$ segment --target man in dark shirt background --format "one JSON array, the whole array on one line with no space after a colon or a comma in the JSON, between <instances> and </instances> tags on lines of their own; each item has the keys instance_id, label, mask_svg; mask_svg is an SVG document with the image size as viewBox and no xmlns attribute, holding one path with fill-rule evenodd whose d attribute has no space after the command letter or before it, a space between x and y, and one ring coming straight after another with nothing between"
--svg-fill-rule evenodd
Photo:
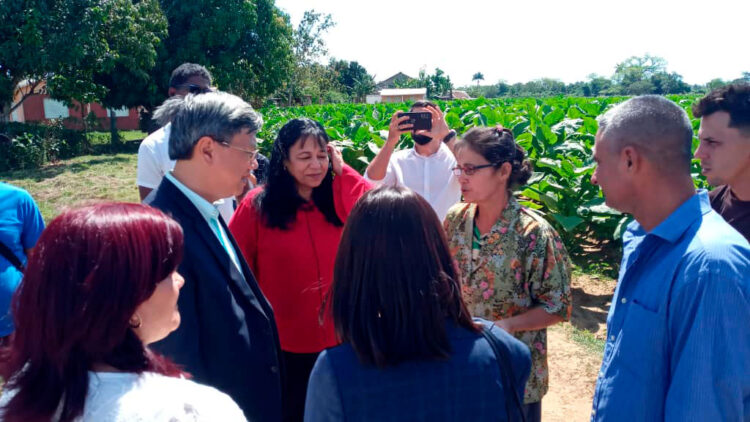
<instances>
[{"instance_id":1,"label":"man in dark shirt background","mask_svg":"<svg viewBox=\"0 0 750 422\"><path fill-rule=\"evenodd\" d=\"M750 241L750 83L738 83L725 86L714 90L693 105L693 116L702 118L698 135L700 142L699 147L695 152L695 157L701 160L702 171L709 183L717 187L709 194L712 207L731 225Z\"/></svg>"}]
</instances>

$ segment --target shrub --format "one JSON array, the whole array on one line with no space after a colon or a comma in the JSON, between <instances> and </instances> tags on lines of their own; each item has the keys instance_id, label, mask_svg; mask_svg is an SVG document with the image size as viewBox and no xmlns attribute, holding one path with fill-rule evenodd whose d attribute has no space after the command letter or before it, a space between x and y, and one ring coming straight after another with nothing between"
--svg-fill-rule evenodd
<instances>
[{"instance_id":1,"label":"shrub","mask_svg":"<svg viewBox=\"0 0 750 422\"><path fill-rule=\"evenodd\" d=\"M83 133L78 131L67 129L63 126L62 121L52 121L49 125L33 124L14 122L0 123L0 133L6 135L11 141L0 143L0 171L34 168L51 161L74 157L90 149Z\"/></svg>"}]
</instances>

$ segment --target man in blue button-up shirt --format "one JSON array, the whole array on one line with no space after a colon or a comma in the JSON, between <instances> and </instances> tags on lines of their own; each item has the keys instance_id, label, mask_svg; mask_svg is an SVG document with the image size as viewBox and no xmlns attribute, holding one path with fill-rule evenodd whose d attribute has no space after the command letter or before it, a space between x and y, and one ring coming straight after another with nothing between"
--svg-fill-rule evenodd
<instances>
[{"instance_id":1,"label":"man in blue button-up shirt","mask_svg":"<svg viewBox=\"0 0 750 422\"><path fill-rule=\"evenodd\" d=\"M682 109L662 96L637 97L618 105L600 118L594 156L598 166L591 181L601 187L609 206L633 215L634 219L624 236L624 252L619 279L607 321L607 340L593 402L592 421L643 421L660 420L683 421L750 421L750 244L711 209L706 191L696 192L690 174L692 131L690 121Z\"/></svg>"}]
</instances>

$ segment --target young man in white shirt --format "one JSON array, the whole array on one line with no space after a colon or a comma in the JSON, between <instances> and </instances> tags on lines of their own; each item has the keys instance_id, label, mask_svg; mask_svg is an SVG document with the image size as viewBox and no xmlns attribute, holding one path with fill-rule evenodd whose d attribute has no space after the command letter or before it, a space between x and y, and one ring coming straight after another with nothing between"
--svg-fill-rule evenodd
<instances>
[{"instance_id":1,"label":"young man in white shirt","mask_svg":"<svg viewBox=\"0 0 750 422\"><path fill-rule=\"evenodd\" d=\"M365 178L374 183L398 186L405 186L413 190L425 198L433 208L441 221L444 219L450 207L461 200L460 184L451 170L458 165L452 150L456 140L456 132L448 128L442 112L437 105L428 101L417 101L411 107L410 112L429 112L432 116L432 124L430 130L414 130L412 125L403 123L409 120L407 116L399 117L399 111L392 117L387 141L365 171ZM402 133L410 132L415 146L410 149L394 151Z\"/></svg>"},{"instance_id":2,"label":"young man in white shirt","mask_svg":"<svg viewBox=\"0 0 750 422\"><path fill-rule=\"evenodd\" d=\"M174 168L175 160L170 159L169 150L170 122L160 122L163 126L145 138L139 146L136 182L142 202L151 191L157 187L165 175ZM171 75L168 93L169 98L176 96L183 97L188 94L199 94L211 91L212 78L206 67L193 63L184 63L174 69ZM215 204L225 222L228 222L234 210L234 198L219 199Z\"/></svg>"},{"instance_id":3,"label":"young man in white shirt","mask_svg":"<svg viewBox=\"0 0 750 422\"><path fill-rule=\"evenodd\" d=\"M158 186L165 174L174 167L175 161L169 158L168 147L168 142L170 130L170 124L164 121L165 125L145 138L139 146L137 173L137 181L141 201L154 189ZM211 76L207 69L201 65L190 63L184 63L173 70L168 91L168 97L178 96L183 97L190 93L195 94L209 92L212 81Z\"/></svg>"}]
</instances>

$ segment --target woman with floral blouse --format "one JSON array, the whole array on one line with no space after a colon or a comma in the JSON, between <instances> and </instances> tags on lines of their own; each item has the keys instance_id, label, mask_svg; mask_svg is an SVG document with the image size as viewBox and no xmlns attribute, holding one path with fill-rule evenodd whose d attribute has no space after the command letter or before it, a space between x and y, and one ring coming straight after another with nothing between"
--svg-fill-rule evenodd
<instances>
[{"instance_id":1,"label":"woman with floral blouse","mask_svg":"<svg viewBox=\"0 0 750 422\"><path fill-rule=\"evenodd\" d=\"M548 378L546 328L569 318L571 310L570 275L570 261L559 235L543 218L533 211L520 206L512 194L513 189L526 183L531 175L531 164L525 158L525 151L515 143L512 132L502 127L470 129L455 147L458 165L453 171L458 176L464 201L452 207L446 218L445 226L452 254L460 270L463 297L474 316L494 321L496 325L511 333L530 348L532 357L531 373L525 390L524 401L527 421L539 421L541 417L541 400L548 389Z\"/></svg>"}]
</instances>

